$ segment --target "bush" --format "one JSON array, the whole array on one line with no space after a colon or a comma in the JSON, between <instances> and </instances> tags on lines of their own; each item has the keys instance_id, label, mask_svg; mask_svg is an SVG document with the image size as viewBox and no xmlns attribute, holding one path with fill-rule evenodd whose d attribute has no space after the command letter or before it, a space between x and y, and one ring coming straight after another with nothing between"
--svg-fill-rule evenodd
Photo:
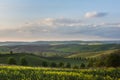
<instances>
[{"instance_id":1,"label":"bush","mask_svg":"<svg viewBox=\"0 0 120 80\"><path fill-rule=\"evenodd\" d=\"M85 68L85 64L83 63L81 63L80 68Z\"/></svg>"},{"instance_id":2,"label":"bush","mask_svg":"<svg viewBox=\"0 0 120 80\"><path fill-rule=\"evenodd\" d=\"M43 67L47 67L48 65L49 64L45 61L43 61L42 64Z\"/></svg>"},{"instance_id":3,"label":"bush","mask_svg":"<svg viewBox=\"0 0 120 80\"><path fill-rule=\"evenodd\" d=\"M101 55L100 59L99 59L93 63L95 63L95 66L100 67L120 67L120 50L116 51L110 54L102 55Z\"/></svg>"},{"instance_id":4,"label":"bush","mask_svg":"<svg viewBox=\"0 0 120 80\"><path fill-rule=\"evenodd\" d=\"M111 53L110 56L109 54L106 60L106 66L109 67L119 67L120 65L120 53L118 52L113 52L115 53Z\"/></svg>"},{"instance_id":5,"label":"bush","mask_svg":"<svg viewBox=\"0 0 120 80\"><path fill-rule=\"evenodd\" d=\"M57 67L57 64L54 62L52 62L51 65L51 67Z\"/></svg>"},{"instance_id":6,"label":"bush","mask_svg":"<svg viewBox=\"0 0 120 80\"><path fill-rule=\"evenodd\" d=\"M28 63L26 59L24 58L26 57L21 57L20 60L20 64L24 66L27 65L28 65Z\"/></svg>"},{"instance_id":7,"label":"bush","mask_svg":"<svg viewBox=\"0 0 120 80\"><path fill-rule=\"evenodd\" d=\"M64 67L64 63L60 62L58 65L58 67Z\"/></svg>"},{"instance_id":8,"label":"bush","mask_svg":"<svg viewBox=\"0 0 120 80\"><path fill-rule=\"evenodd\" d=\"M10 51L10 54L13 54L13 51Z\"/></svg>"},{"instance_id":9,"label":"bush","mask_svg":"<svg viewBox=\"0 0 120 80\"><path fill-rule=\"evenodd\" d=\"M96 67L104 67L106 65L105 62L101 59L102 60L98 60L95 64Z\"/></svg>"},{"instance_id":10,"label":"bush","mask_svg":"<svg viewBox=\"0 0 120 80\"><path fill-rule=\"evenodd\" d=\"M69 63L67 63L66 66L66 68L71 68L71 64Z\"/></svg>"},{"instance_id":11,"label":"bush","mask_svg":"<svg viewBox=\"0 0 120 80\"><path fill-rule=\"evenodd\" d=\"M73 69L79 69L79 66L75 65L74 64Z\"/></svg>"},{"instance_id":12,"label":"bush","mask_svg":"<svg viewBox=\"0 0 120 80\"><path fill-rule=\"evenodd\" d=\"M8 60L8 64L12 65L16 65L17 64L15 59L13 57L9 57Z\"/></svg>"}]
</instances>

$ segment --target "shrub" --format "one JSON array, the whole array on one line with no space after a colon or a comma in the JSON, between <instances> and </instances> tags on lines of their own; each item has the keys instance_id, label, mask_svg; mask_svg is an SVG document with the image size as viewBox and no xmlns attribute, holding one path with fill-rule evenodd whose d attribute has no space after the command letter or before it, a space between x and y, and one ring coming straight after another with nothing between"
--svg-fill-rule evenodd
<instances>
[{"instance_id":1,"label":"shrub","mask_svg":"<svg viewBox=\"0 0 120 80\"><path fill-rule=\"evenodd\" d=\"M71 68L71 64L69 63L67 63L66 66L66 68Z\"/></svg>"},{"instance_id":2,"label":"shrub","mask_svg":"<svg viewBox=\"0 0 120 80\"><path fill-rule=\"evenodd\" d=\"M26 59L24 58L26 57L21 57L20 60L20 64L24 66L27 65L28 65L28 63Z\"/></svg>"},{"instance_id":3,"label":"shrub","mask_svg":"<svg viewBox=\"0 0 120 80\"><path fill-rule=\"evenodd\" d=\"M85 64L83 63L81 63L80 68L85 68Z\"/></svg>"},{"instance_id":4,"label":"shrub","mask_svg":"<svg viewBox=\"0 0 120 80\"><path fill-rule=\"evenodd\" d=\"M8 64L12 65L16 65L17 64L15 59L13 57L9 57L8 60Z\"/></svg>"},{"instance_id":5,"label":"shrub","mask_svg":"<svg viewBox=\"0 0 120 80\"><path fill-rule=\"evenodd\" d=\"M49 64L45 61L43 61L42 64L43 67L47 67L48 65Z\"/></svg>"},{"instance_id":6,"label":"shrub","mask_svg":"<svg viewBox=\"0 0 120 80\"><path fill-rule=\"evenodd\" d=\"M62 62L61 61L58 65L58 67L64 67L64 63Z\"/></svg>"},{"instance_id":7,"label":"shrub","mask_svg":"<svg viewBox=\"0 0 120 80\"><path fill-rule=\"evenodd\" d=\"M115 53L111 53L110 56L109 54L106 60L106 66L109 67L119 67L120 65L120 53L118 52L113 52Z\"/></svg>"},{"instance_id":8,"label":"shrub","mask_svg":"<svg viewBox=\"0 0 120 80\"><path fill-rule=\"evenodd\" d=\"M50 66L53 67L57 67L57 64L54 62L52 62Z\"/></svg>"},{"instance_id":9,"label":"shrub","mask_svg":"<svg viewBox=\"0 0 120 80\"><path fill-rule=\"evenodd\" d=\"M75 65L74 64L73 69L79 69L79 66Z\"/></svg>"}]
</instances>

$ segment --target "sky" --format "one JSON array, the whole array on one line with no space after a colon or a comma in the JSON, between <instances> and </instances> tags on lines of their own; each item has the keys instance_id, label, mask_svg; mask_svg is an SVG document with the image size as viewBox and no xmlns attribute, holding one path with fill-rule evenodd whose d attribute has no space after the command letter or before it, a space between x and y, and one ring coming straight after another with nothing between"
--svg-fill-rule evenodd
<instances>
[{"instance_id":1,"label":"sky","mask_svg":"<svg viewBox=\"0 0 120 80\"><path fill-rule=\"evenodd\" d=\"M87 41L96 40L120 40L120 9L119 11L120 5L119 6L120 0L0 0L0 41L36 41L40 40L45 41L72 40L83 40Z\"/></svg>"}]
</instances>

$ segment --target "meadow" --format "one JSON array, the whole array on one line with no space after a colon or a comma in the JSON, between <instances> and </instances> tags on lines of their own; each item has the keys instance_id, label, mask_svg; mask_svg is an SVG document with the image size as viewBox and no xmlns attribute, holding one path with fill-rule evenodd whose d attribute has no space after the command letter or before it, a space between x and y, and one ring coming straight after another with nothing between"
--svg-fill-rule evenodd
<instances>
[{"instance_id":1,"label":"meadow","mask_svg":"<svg viewBox=\"0 0 120 80\"><path fill-rule=\"evenodd\" d=\"M104 68L88 69L69 69L65 68L67 69L59 68L51 68L35 67L31 67L15 66L0 66L0 80L120 80L120 68Z\"/></svg>"}]
</instances>

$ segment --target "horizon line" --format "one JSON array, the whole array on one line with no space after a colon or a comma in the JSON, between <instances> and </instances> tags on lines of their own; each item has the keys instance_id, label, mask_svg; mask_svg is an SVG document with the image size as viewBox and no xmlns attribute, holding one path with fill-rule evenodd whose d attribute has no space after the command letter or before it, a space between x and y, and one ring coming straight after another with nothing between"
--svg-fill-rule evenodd
<instances>
[{"instance_id":1,"label":"horizon line","mask_svg":"<svg viewBox=\"0 0 120 80\"><path fill-rule=\"evenodd\" d=\"M108 40L29 40L31 41L27 40L13 40L1 41L0 42L37 42L42 41L40 42L44 41L49 42L60 41L58 42L65 41L120 41L118 38L118 40L114 40L110 39Z\"/></svg>"}]
</instances>

